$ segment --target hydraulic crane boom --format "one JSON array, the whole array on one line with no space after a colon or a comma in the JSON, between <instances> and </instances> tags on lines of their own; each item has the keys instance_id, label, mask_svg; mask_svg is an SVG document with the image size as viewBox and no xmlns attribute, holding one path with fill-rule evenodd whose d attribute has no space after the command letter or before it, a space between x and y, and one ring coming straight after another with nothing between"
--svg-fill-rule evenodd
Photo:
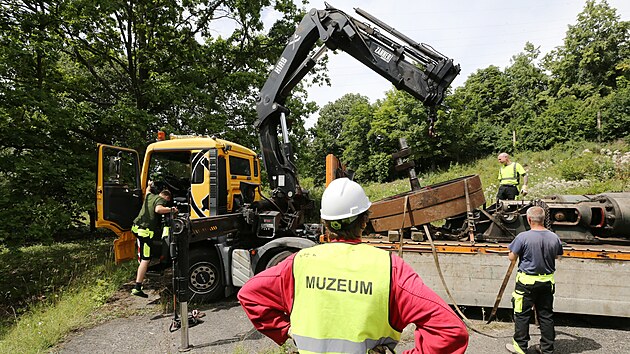
<instances>
[{"instance_id":1,"label":"hydraulic crane boom","mask_svg":"<svg viewBox=\"0 0 630 354\"><path fill-rule=\"evenodd\" d=\"M296 177L296 169L291 160L292 153L289 141L286 119L287 110L284 106L286 100L292 90L314 66L318 57L328 48L334 50L339 49L347 53L394 84L396 88L406 91L428 106L438 105L444 97L444 92L460 71L459 65L426 45L417 43L360 9L356 9L357 13L375 24L375 27L362 22L328 5L325 10L312 9L305 15L269 76L258 97L257 108L258 119L254 125L258 129L263 158L274 199L285 202L290 210L299 211L302 192ZM401 44L381 33L378 27L382 28L404 43ZM319 39L325 44L311 55L309 55ZM283 141L278 141L281 134Z\"/></svg>"}]
</instances>

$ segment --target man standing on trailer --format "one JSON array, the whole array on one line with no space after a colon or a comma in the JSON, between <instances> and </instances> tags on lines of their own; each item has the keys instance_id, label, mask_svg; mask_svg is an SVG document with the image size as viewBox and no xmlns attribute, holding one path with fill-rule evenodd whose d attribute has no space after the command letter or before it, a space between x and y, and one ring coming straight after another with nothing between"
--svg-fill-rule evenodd
<instances>
[{"instance_id":1,"label":"man standing on trailer","mask_svg":"<svg viewBox=\"0 0 630 354\"><path fill-rule=\"evenodd\" d=\"M503 152L498 155L498 160L501 165L503 165L499 170L498 178L499 182L499 187L497 197L498 200L514 200L519 193L518 186L520 183L520 177L523 176L523 184L520 192L523 196L527 195L527 189L528 177L522 165L516 162L511 162L510 157L507 153Z\"/></svg>"},{"instance_id":2,"label":"man standing on trailer","mask_svg":"<svg viewBox=\"0 0 630 354\"><path fill-rule=\"evenodd\" d=\"M538 352L547 353L552 353L554 349L555 334L553 316L553 304L555 288L555 282L554 275L556 258L563 254L562 242L558 236L544 227L545 213L544 209L538 206L533 206L527 210L527 220L532 229L520 233L509 246L509 257L511 261L519 259L515 289L512 295L514 314L515 331L512 344L506 344L506 348L509 352L523 354L527 352L529 339L529 323L534 310L537 314L541 332L540 346L534 346Z\"/></svg>"}]
</instances>

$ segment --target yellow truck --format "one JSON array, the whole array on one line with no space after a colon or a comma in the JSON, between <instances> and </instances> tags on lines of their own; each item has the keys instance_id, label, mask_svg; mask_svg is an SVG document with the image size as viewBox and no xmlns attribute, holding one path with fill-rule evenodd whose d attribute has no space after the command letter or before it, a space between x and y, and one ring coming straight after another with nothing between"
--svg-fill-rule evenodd
<instances>
[{"instance_id":1,"label":"yellow truck","mask_svg":"<svg viewBox=\"0 0 630 354\"><path fill-rule=\"evenodd\" d=\"M230 294L235 286L241 286L252 274L275 264L296 250L314 245L315 241L306 237L306 232L298 230L282 237L273 233L280 214L276 211L259 211L259 222L249 226L239 211L247 204L262 207L265 203L256 187L261 184L260 162L255 152L240 145L220 139L208 137L171 136L168 140L156 141L147 147L142 166L137 151L108 145L98 145L98 175L96 192L97 210L96 226L112 229L119 237L114 243L116 262L136 258L135 238L130 230L133 220L138 213L150 179L158 190L169 189L180 212L178 216L196 220L213 220L212 229L193 233L190 240L189 263L189 288L196 298L202 300L214 300ZM249 258L253 249L256 256L245 265L232 261L236 255ZM157 239L155 243L160 246L152 249L160 251L162 240ZM160 252L154 252L155 261L164 255ZM255 234L260 237L252 237L251 227L256 227ZM252 188L242 188L243 184Z\"/></svg>"}]
</instances>

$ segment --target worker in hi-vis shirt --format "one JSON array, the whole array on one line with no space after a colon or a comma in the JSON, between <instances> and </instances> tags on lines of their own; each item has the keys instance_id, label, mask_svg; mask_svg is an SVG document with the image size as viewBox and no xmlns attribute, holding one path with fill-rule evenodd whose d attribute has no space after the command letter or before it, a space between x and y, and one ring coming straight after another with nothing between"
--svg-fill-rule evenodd
<instances>
[{"instance_id":1,"label":"worker in hi-vis shirt","mask_svg":"<svg viewBox=\"0 0 630 354\"><path fill-rule=\"evenodd\" d=\"M321 216L331 242L300 250L279 264L260 273L248 281L238 293L238 299L256 329L281 345L289 338L293 339L300 353L353 353L384 352L387 347L393 351L399 340L403 329L409 324L415 323L415 348L406 353L464 353L468 344L468 334L463 322L439 296L425 284L416 272L397 255L361 242L362 231L367 227L370 202L361 186L345 177L331 182L323 194L321 202Z\"/></svg>"},{"instance_id":2,"label":"worker in hi-vis shirt","mask_svg":"<svg viewBox=\"0 0 630 354\"><path fill-rule=\"evenodd\" d=\"M519 193L518 185L520 184L520 178L523 177L523 183L520 192L524 197L528 193L527 189L528 177L526 171L519 163L510 161L510 156L506 153L503 152L498 155L498 161L502 166L499 170L498 178L499 182L499 187L497 197L498 200L514 200Z\"/></svg>"}]
</instances>

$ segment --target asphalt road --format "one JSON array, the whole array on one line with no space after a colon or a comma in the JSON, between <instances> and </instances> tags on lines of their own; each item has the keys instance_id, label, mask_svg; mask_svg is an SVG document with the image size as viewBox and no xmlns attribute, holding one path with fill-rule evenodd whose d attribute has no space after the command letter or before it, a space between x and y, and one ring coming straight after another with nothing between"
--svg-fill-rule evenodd
<instances>
[{"instance_id":1,"label":"asphalt road","mask_svg":"<svg viewBox=\"0 0 630 354\"><path fill-rule=\"evenodd\" d=\"M74 333L68 336L64 342L51 350L52 353L178 353L185 343L181 330L169 332L172 316L161 314L158 295L152 292L150 298L146 299L130 296L122 296L116 300L116 305L130 309L143 309L144 314L110 320L95 327ZM254 330L235 298L232 297L224 301L201 307L190 306L189 310L196 308L205 314L200 323L189 329L188 344L189 353L232 353L236 354L255 353L281 353L278 346L272 341ZM558 315L556 319L556 354L579 353L630 354L630 319L587 316ZM511 341L513 324L506 321L505 316L509 317L509 311L499 313L500 321L487 325L479 318L471 319L476 327L491 337L470 331L470 341L467 353L506 353L504 346ZM413 325L405 330L397 351L413 348ZM532 323L530 330L532 337L530 345L539 342L539 330ZM482 312L477 308L468 308L466 314L473 317Z\"/></svg>"}]
</instances>

